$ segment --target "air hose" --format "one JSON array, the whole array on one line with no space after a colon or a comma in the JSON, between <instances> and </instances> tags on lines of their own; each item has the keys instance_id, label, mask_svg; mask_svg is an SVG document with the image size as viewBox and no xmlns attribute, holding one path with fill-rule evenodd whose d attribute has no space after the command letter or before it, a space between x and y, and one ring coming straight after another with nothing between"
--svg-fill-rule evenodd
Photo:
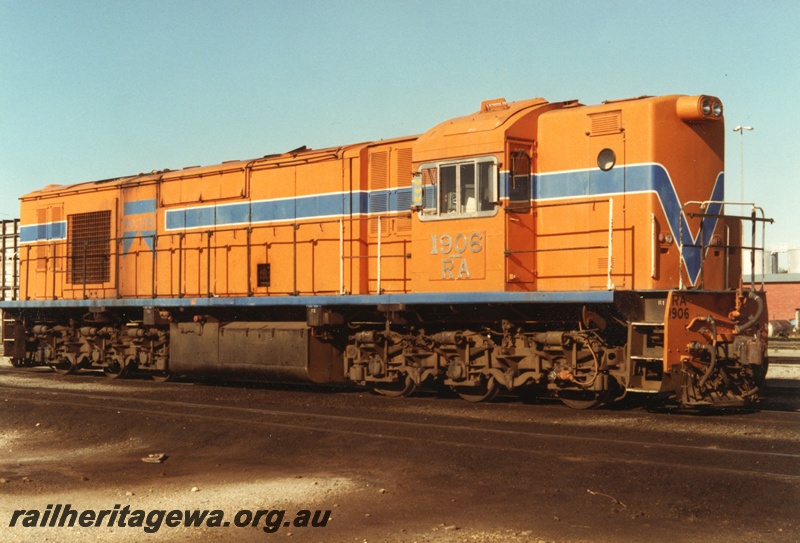
<instances>
[{"instance_id":1,"label":"air hose","mask_svg":"<svg viewBox=\"0 0 800 543\"><path fill-rule=\"evenodd\" d=\"M751 289L748 294L747 299L756 301L757 307L755 314L750 317L747 321L742 324L735 326L735 333L740 334L748 330L759 321L764 311L765 304L763 299Z\"/></svg>"}]
</instances>

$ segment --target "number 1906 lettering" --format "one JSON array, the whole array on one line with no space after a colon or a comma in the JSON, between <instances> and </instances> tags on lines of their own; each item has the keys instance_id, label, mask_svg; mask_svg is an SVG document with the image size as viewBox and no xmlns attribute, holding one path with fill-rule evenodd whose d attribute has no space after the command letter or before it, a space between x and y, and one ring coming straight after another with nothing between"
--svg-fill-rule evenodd
<instances>
[{"instance_id":1,"label":"number 1906 lettering","mask_svg":"<svg viewBox=\"0 0 800 543\"><path fill-rule=\"evenodd\" d=\"M440 236L435 235L431 235L432 243L431 255L444 254L449 254L454 251L457 255L461 255L469 249L472 253L477 253L481 251L483 247L482 242L483 237L481 233L474 232L469 235L462 233L457 234L455 238L449 234L444 234Z\"/></svg>"},{"instance_id":2,"label":"number 1906 lettering","mask_svg":"<svg viewBox=\"0 0 800 543\"><path fill-rule=\"evenodd\" d=\"M450 234L431 235L432 249L430 255L445 255L441 263L441 279L470 279L471 277L466 256L470 252L474 254L480 253L483 249L483 233L474 232L470 234L459 233L454 236ZM460 263L456 264L455 259L460 259Z\"/></svg>"}]
</instances>

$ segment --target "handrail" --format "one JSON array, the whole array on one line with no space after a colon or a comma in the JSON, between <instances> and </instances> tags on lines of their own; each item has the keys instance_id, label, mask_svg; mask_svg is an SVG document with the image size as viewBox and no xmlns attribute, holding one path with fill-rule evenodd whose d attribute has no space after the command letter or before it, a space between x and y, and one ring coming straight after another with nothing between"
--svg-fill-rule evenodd
<instances>
[{"instance_id":1,"label":"handrail","mask_svg":"<svg viewBox=\"0 0 800 543\"><path fill-rule=\"evenodd\" d=\"M612 281L613 249L613 198L609 197L609 222L608 245L608 261L607 265L608 269L607 286L608 290L614 290L614 285Z\"/></svg>"},{"instance_id":2,"label":"handrail","mask_svg":"<svg viewBox=\"0 0 800 543\"><path fill-rule=\"evenodd\" d=\"M751 246L736 246L730 245L730 239L726 237L726 244L718 246L725 249L749 249L751 265L751 289L755 291L755 253L760 250L762 257L761 290L764 291L765 248L765 223L774 223L773 218L766 218L763 209L750 202L729 202L718 200L708 200L704 201L687 201L681 207L681 219L679 223L679 289L686 289L683 279L684 264L683 247L700 247L700 288L704 286L704 273L705 255L710 245L706 245L704 238L704 218L714 218L726 220L738 220L742 221L749 220L751 224ZM709 206L714 204L722 206L729 205L750 206L751 212L750 216L742 215L727 215L723 213L685 213L685 208L690 205L699 205L701 210L706 210ZM700 243L684 244L683 239L683 216L690 218L701 217L698 237ZM762 242L760 247L756 245L757 224L762 222ZM726 263L726 277L728 272ZM761 216L757 217L757 211Z\"/></svg>"},{"instance_id":3,"label":"handrail","mask_svg":"<svg viewBox=\"0 0 800 543\"><path fill-rule=\"evenodd\" d=\"M339 292L340 296L345 294L344 275L344 264L345 260L344 251L344 219L339 219L339 248L340 252L339 265L339 285L340 287Z\"/></svg>"},{"instance_id":4,"label":"handrail","mask_svg":"<svg viewBox=\"0 0 800 543\"><path fill-rule=\"evenodd\" d=\"M650 269L651 267L650 275L651 279L656 279L657 253L657 228L655 214L651 212L650 217L650 240L651 244L650 251Z\"/></svg>"},{"instance_id":5,"label":"handrail","mask_svg":"<svg viewBox=\"0 0 800 543\"><path fill-rule=\"evenodd\" d=\"M589 245L575 246L553 247L541 249L531 249L511 250L506 248L504 252L505 258L515 254L530 254L550 252L573 251L607 249L607 264L606 268L607 290L615 290L615 285L612 280L613 266L613 233L614 227L613 223L614 205L614 201L613 197L599 199L585 200L574 202L564 202L540 204L534 205L528 208L534 211L545 208L593 204L598 203L608 203L609 207L608 220L608 232L607 243L603 245ZM561 233L563 235L576 234L574 233Z\"/></svg>"},{"instance_id":6,"label":"handrail","mask_svg":"<svg viewBox=\"0 0 800 543\"><path fill-rule=\"evenodd\" d=\"M381 216L377 216L377 261L376 265L377 285L377 294L381 294L381 251L382 229Z\"/></svg>"},{"instance_id":7,"label":"handrail","mask_svg":"<svg viewBox=\"0 0 800 543\"><path fill-rule=\"evenodd\" d=\"M227 226L214 229L178 230L140 236L149 246L125 253L125 241L131 242L131 232L103 239L82 240L77 243L66 240L50 241L45 245L52 250L52 255L39 254L36 248L45 244L26 244L26 253L19 259L25 284L24 299L35 297L77 299L106 294L113 297L165 297L169 298L231 296L254 296L254 291L250 269L259 246L267 250L272 246L292 246L286 260L292 259L291 291L268 290L271 295L295 295L307 286L300 284L301 250L307 243L339 244L339 284L332 289L311 286L314 292L346 295L345 261L351 259L377 259L377 277L379 292L386 288L386 282L407 281L402 277L385 277L384 260L407 258L405 251L395 254L394 246L406 244L406 240L382 240L387 221L379 219L379 240L376 254L347 254L345 243L345 219L338 218L315 221L246 226L246 236L237 237L243 226ZM247 265L234 284L214 283L214 267L222 265L219 251L237 251ZM298 229L312 226L322 228L326 225L338 225L338 236L331 231L313 240L300 239ZM102 251L105 264L110 270L109 281L93 282L95 265L100 265L95 249L106 244L109 249ZM253 243L254 235L277 229L285 232L285 228L293 228L292 236L273 241L268 233L263 242ZM228 267L228 277L232 278L240 272L236 267ZM46 262L43 270L36 270L38 261ZM153 259L149 262L139 260L147 255ZM167 270L166 265L170 271L159 279L158 274ZM191 286L186 282L189 278L198 284ZM185 276L186 272L197 269L191 276ZM130 275L120 273L127 268ZM126 265L125 257L133 259ZM324 269L318 265L316 271ZM43 284L47 291L42 293Z\"/></svg>"}]
</instances>

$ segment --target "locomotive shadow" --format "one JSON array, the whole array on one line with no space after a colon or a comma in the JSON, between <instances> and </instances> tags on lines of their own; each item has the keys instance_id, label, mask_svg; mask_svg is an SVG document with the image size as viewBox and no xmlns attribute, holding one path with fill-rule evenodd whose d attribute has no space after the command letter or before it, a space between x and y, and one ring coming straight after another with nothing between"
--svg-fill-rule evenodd
<instances>
[{"instance_id":1,"label":"locomotive shadow","mask_svg":"<svg viewBox=\"0 0 800 543\"><path fill-rule=\"evenodd\" d=\"M369 394L378 397L382 396L369 388L347 383L326 384L282 382L269 382L253 380L237 380L211 376L176 376L167 383L155 383L147 373L131 372L122 379L110 379L99 369L81 369L75 374L64 378L82 377L105 382L122 382L151 383L168 391L170 384L179 384L213 388L263 390L331 395ZM595 409L602 411L617 411L644 410L655 414L682 415L698 417L741 415L762 412L800 412L800 388L783 386L772 386L767 388L767 400L755 406L742 406L691 408L682 408L672 403L665 403L664 399L645 395L629 395L622 399L610 402ZM499 404L518 404L526 406L558 406L567 409L558 398L503 391L490 403ZM456 401L465 406L471 404L462 400L456 392L445 386L423 385L418 388L408 397ZM22 371L37 375L54 374L58 372L48 367L15 368L14 373ZM385 402L392 403L407 399L385 397Z\"/></svg>"}]
</instances>

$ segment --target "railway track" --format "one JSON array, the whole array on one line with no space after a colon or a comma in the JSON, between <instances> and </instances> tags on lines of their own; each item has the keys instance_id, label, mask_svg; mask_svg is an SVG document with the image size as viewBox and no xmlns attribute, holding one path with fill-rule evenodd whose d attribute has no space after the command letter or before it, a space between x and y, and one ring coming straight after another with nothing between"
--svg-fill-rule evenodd
<instances>
[{"instance_id":1,"label":"railway track","mask_svg":"<svg viewBox=\"0 0 800 543\"><path fill-rule=\"evenodd\" d=\"M800 338L796 337L784 338L778 337L769 338L769 344L771 348L791 349L800 352Z\"/></svg>"},{"instance_id":2,"label":"railway track","mask_svg":"<svg viewBox=\"0 0 800 543\"><path fill-rule=\"evenodd\" d=\"M673 434L668 430L676 424L669 416L640 412L632 416L670 419L664 433L632 432L623 427L631 420L631 413L603 412L587 425L586 414L576 414L559 406L513 406L526 421L508 420L508 406L487 406L480 409L460 406L442 411L440 402L422 398L413 400L426 414L421 417L418 409L406 410L407 403L379 398L360 398L350 395L352 407L318 408L309 406L255 407L230 404L230 400L209 402L198 401L195 394L189 394L189 399L165 399L182 393L188 388L183 384L160 385L155 386L145 382L102 383L121 390L127 387L139 390L161 389L154 397L136 397L99 391L74 389L94 377L53 381L48 373L27 374L22 384L0 384L0 396L9 401L77 410L91 415L109 411L140 416L266 428L288 432L309 432L340 435L363 439L421 443L437 446L489 451L495 454L522 457L557 455L566 460L601 464L612 454L617 462L673 469L693 469L699 466L725 476L747 476L800 482L800 457L788 438L763 441L746 438L748 430L741 431L745 439L709 436L702 439L688 438L679 431ZM747 428L752 424L765 424L777 429L782 436L800 433L800 420L795 413L766 412L726 418L724 425ZM685 417L677 424L691 426L706 423L697 417ZM541 411L544 420L539 419L531 410ZM497 411L506 419L498 422ZM231 391L222 387L224 397ZM758 421L748 420L757 415Z\"/></svg>"},{"instance_id":3,"label":"railway track","mask_svg":"<svg viewBox=\"0 0 800 543\"><path fill-rule=\"evenodd\" d=\"M770 357L784 361L784 360L788 360L792 362L800 362L800 338L769 338L769 351Z\"/></svg>"}]
</instances>

